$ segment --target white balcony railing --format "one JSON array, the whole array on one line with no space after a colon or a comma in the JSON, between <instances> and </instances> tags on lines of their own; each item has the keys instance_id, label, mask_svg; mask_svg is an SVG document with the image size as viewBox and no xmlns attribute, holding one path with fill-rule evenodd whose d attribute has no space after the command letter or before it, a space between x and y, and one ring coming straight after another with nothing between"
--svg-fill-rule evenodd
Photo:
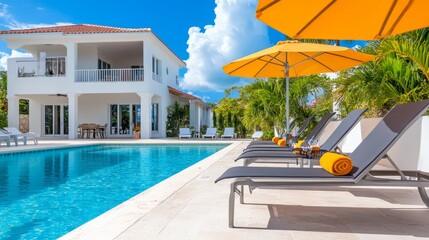
<instances>
[{"instance_id":1,"label":"white balcony railing","mask_svg":"<svg viewBox=\"0 0 429 240\"><path fill-rule=\"evenodd\" d=\"M162 75L159 75L155 73L152 73L152 78L153 80L158 82L161 83L162 83Z\"/></svg>"},{"instance_id":2,"label":"white balcony railing","mask_svg":"<svg viewBox=\"0 0 429 240\"><path fill-rule=\"evenodd\" d=\"M144 81L144 68L133 68L131 69L94 69L76 70L76 78L75 82L124 82L129 81L133 82L140 81Z\"/></svg>"},{"instance_id":3,"label":"white balcony railing","mask_svg":"<svg viewBox=\"0 0 429 240\"><path fill-rule=\"evenodd\" d=\"M66 57L49 57L44 60L27 60L17 61L17 70L18 68L17 77L44 77L61 76L65 76L66 70Z\"/></svg>"}]
</instances>

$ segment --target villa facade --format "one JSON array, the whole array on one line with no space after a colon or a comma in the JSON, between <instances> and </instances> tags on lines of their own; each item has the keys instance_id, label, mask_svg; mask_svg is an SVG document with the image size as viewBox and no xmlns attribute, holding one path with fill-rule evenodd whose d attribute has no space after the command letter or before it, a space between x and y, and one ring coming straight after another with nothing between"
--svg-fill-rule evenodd
<instances>
[{"instance_id":1,"label":"villa facade","mask_svg":"<svg viewBox=\"0 0 429 240\"><path fill-rule=\"evenodd\" d=\"M148 28L131 29L82 24L31 29L0 31L0 38L6 41L10 49L21 49L33 55L29 58L9 58L7 71L8 83L8 125L18 127L19 121L19 99L29 99L29 130L44 136L66 136L70 139L78 138L78 125L84 123L94 123L107 126L106 137L132 137L134 126L139 126L141 130L140 138L166 137L167 107L176 101L190 106L190 125L198 129L203 125L212 126L212 109L199 98L179 91L179 69L187 65L176 55Z\"/></svg>"}]
</instances>

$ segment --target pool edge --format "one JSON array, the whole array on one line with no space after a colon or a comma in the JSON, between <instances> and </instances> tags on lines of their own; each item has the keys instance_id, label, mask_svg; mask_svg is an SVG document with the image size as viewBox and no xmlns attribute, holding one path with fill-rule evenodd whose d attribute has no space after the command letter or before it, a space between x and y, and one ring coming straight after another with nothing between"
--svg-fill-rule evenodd
<instances>
[{"instance_id":1,"label":"pool edge","mask_svg":"<svg viewBox=\"0 0 429 240\"><path fill-rule=\"evenodd\" d=\"M242 143L242 141L234 141L228 146L208 157L185 169L124 202L84 224L71 231L59 238L60 240L71 239L114 239L127 229L134 223L161 203L189 182L197 177L204 171L225 155Z\"/></svg>"}]
</instances>

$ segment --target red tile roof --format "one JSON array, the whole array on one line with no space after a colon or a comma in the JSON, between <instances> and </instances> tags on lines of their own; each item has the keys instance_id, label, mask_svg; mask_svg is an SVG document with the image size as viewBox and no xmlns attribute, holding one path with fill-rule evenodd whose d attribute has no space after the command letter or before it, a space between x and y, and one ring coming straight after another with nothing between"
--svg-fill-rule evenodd
<instances>
[{"instance_id":1,"label":"red tile roof","mask_svg":"<svg viewBox=\"0 0 429 240\"><path fill-rule=\"evenodd\" d=\"M21 34L42 33L53 33L76 34L88 34L111 33L119 33L142 32L151 32L150 28L123 28L104 26L85 24L80 24L76 25L70 25L58 26L38 28L28 29L24 29L8 30L0 31L0 34Z\"/></svg>"},{"instance_id":2,"label":"red tile roof","mask_svg":"<svg viewBox=\"0 0 429 240\"><path fill-rule=\"evenodd\" d=\"M192 95L185 93L170 86L168 86L169 93L179 96L187 98L191 100L202 101L201 99Z\"/></svg>"}]
</instances>

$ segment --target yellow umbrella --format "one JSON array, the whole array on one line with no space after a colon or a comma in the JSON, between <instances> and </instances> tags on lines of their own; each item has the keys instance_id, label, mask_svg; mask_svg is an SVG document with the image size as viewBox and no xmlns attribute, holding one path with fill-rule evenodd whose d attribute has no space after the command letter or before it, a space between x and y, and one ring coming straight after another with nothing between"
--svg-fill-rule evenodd
<instances>
[{"instance_id":1,"label":"yellow umbrella","mask_svg":"<svg viewBox=\"0 0 429 240\"><path fill-rule=\"evenodd\" d=\"M259 0L256 12L256 17L260 20L268 25L292 38L329 39L358 40L369 40L376 39L417 29L429 27L429 13L428 15L429 4L429 0L319 0L315 1L289 0Z\"/></svg>"},{"instance_id":2,"label":"yellow umbrella","mask_svg":"<svg viewBox=\"0 0 429 240\"><path fill-rule=\"evenodd\" d=\"M307 43L302 43L298 41L283 41L272 47L260 51L234 61L223 66L223 70L229 75L236 76L253 78L262 77L286 77L286 131L289 132L289 77L294 77L327 72L335 72L365 63L374 59L373 55L357 52L348 48L330 45Z\"/></svg>"}]
</instances>

